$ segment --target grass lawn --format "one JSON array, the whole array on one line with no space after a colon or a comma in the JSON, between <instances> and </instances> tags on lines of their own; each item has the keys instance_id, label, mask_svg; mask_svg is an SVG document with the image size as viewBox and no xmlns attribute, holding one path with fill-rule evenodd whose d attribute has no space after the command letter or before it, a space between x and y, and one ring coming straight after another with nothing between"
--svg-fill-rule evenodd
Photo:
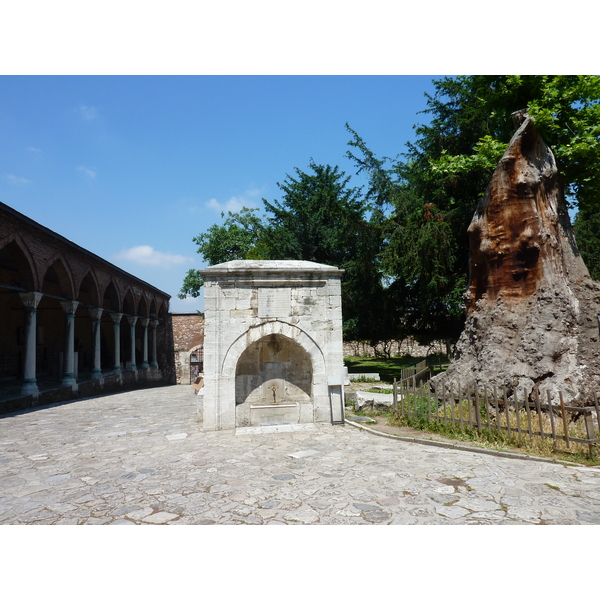
<instances>
[{"instance_id":1,"label":"grass lawn","mask_svg":"<svg viewBox=\"0 0 600 600\"><path fill-rule=\"evenodd\" d=\"M393 378L400 379L402 369L414 366L424 359L410 356L394 357L389 359L373 357L355 357L346 357L344 361L349 373L379 373L382 382L389 383L393 383ZM431 356L429 359L429 365L435 365L439 371L439 361L438 357ZM442 355L442 363L446 368L447 364L447 358Z\"/></svg>"}]
</instances>

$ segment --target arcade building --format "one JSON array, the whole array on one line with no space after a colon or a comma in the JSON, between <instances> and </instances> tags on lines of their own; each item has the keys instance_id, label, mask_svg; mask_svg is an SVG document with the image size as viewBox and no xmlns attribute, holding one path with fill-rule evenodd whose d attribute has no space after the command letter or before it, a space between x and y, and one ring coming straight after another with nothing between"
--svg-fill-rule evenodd
<instances>
[{"instance_id":1,"label":"arcade building","mask_svg":"<svg viewBox=\"0 0 600 600\"><path fill-rule=\"evenodd\" d=\"M149 386L175 383L173 339L169 309L170 296L0 202L0 413L79 397Z\"/></svg>"}]
</instances>

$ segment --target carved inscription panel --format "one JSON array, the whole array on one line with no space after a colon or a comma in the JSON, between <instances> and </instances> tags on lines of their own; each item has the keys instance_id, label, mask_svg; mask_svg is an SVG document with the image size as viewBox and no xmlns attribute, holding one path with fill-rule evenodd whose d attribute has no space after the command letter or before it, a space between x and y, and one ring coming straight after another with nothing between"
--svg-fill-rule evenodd
<instances>
[{"instance_id":1,"label":"carved inscription panel","mask_svg":"<svg viewBox=\"0 0 600 600\"><path fill-rule=\"evenodd\" d=\"M267 287L258 289L258 318L286 318L290 316L291 306L291 288L284 288Z\"/></svg>"}]
</instances>

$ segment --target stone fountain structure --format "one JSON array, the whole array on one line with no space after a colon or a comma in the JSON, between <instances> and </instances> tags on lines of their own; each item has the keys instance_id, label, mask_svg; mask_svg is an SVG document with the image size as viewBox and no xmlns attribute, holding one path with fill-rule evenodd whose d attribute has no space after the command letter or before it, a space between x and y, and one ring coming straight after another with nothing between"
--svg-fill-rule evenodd
<instances>
[{"instance_id":1,"label":"stone fountain structure","mask_svg":"<svg viewBox=\"0 0 600 600\"><path fill-rule=\"evenodd\" d=\"M203 271L205 310L204 376L205 382L202 416L204 430L217 430L273 424L314 423L344 423L343 385L345 378L342 338L341 280L343 271L335 267L306 261L267 261L237 260L208 267Z\"/></svg>"}]
</instances>

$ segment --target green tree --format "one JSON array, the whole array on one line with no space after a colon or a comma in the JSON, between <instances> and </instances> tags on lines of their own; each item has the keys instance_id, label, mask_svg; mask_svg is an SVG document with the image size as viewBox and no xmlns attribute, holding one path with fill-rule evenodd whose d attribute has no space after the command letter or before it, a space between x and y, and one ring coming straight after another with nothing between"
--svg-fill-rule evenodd
<instances>
[{"instance_id":1,"label":"green tree","mask_svg":"<svg viewBox=\"0 0 600 600\"><path fill-rule=\"evenodd\" d=\"M199 235L192 240L198 245L197 251L209 265L213 265L234 260L263 258L264 247L261 239L264 229L264 225L257 213L258 209L243 207L239 213L228 212L228 216L222 225L213 224L207 232ZM198 297L203 284L202 278L199 271L191 268L186 275L178 297L183 299L187 296ZM222 218L226 215L221 213Z\"/></svg>"},{"instance_id":2,"label":"green tree","mask_svg":"<svg viewBox=\"0 0 600 600\"><path fill-rule=\"evenodd\" d=\"M383 249L379 257L385 274L403 288L406 326L422 342L434 339L456 340L463 327L462 296L468 277L468 241L466 231L478 201L484 193L492 173L514 131L510 113L525 108L534 119L555 154L563 190L571 202L582 208L597 207L600 200L600 76L462 76L434 81L435 94L427 97L429 124L416 127L417 138L398 159L377 159L357 133L348 127L352 137L349 145L360 152L349 151L348 156L354 160L359 172L364 170L369 178L368 198L378 206L387 207Z\"/></svg>"},{"instance_id":3,"label":"green tree","mask_svg":"<svg viewBox=\"0 0 600 600\"><path fill-rule=\"evenodd\" d=\"M574 223L574 229L577 245L580 251L582 257L589 271L592 278L597 281L600 281L600 211L579 211L576 215Z\"/></svg>"},{"instance_id":4,"label":"green tree","mask_svg":"<svg viewBox=\"0 0 600 600\"><path fill-rule=\"evenodd\" d=\"M285 182L277 184L282 192L282 200L270 202L263 198L268 221L265 238L268 242L270 257L280 259L289 259L313 261L336 266L340 266L351 259L356 246L356 239L367 208L363 200L359 188L348 188L349 178L336 167L325 165L318 165L311 161L309 167L312 172L306 173L296 168L296 178L286 175Z\"/></svg>"},{"instance_id":5,"label":"green tree","mask_svg":"<svg viewBox=\"0 0 600 600\"><path fill-rule=\"evenodd\" d=\"M360 189L348 186L350 179L336 167L315 164L311 159L308 173L295 168L295 177L287 175L285 181L277 184L282 192L281 200L268 201L263 199L268 221L264 236L269 258L313 261L338 267L345 271L342 281L342 298L345 339L369 340L373 344L388 337L392 330L388 296L382 282L382 274L377 260L382 242L379 214L363 197Z\"/></svg>"}]
</instances>

